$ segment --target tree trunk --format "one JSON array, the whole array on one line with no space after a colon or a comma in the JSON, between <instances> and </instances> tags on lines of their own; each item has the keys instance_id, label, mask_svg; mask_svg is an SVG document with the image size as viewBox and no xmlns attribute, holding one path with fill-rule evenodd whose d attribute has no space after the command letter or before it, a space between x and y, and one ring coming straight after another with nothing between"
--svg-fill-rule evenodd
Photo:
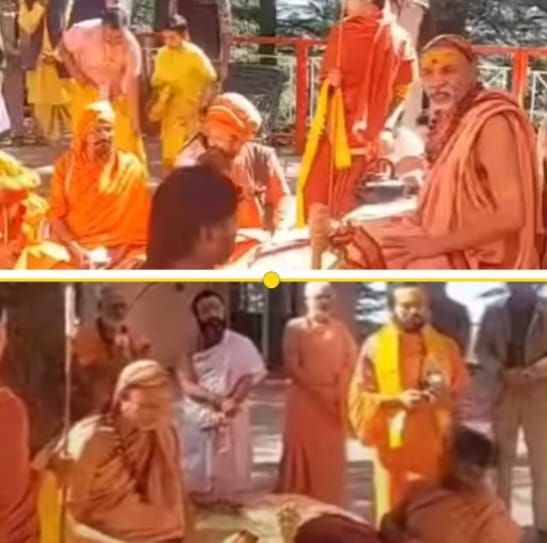
<instances>
[{"instance_id":1,"label":"tree trunk","mask_svg":"<svg viewBox=\"0 0 547 543\"><path fill-rule=\"evenodd\" d=\"M431 0L431 13L434 21L435 29L435 35L444 34L455 34L466 35L466 23L469 10L470 0L459 0L456 2L453 0Z\"/></svg>"},{"instance_id":2,"label":"tree trunk","mask_svg":"<svg viewBox=\"0 0 547 543\"><path fill-rule=\"evenodd\" d=\"M2 294L6 295L8 341L2 366L3 380L9 386L21 397L27 406L31 423L31 447L34 452L57 434L62 426L64 387L64 363L65 351L64 328L64 302L63 283L20 283L1 285Z\"/></svg>"},{"instance_id":3,"label":"tree trunk","mask_svg":"<svg viewBox=\"0 0 547 543\"><path fill-rule=\"evenodd\" d=\"M259 0L259 4L260 8L259 13L259 35L262 37L275 37L277 33L277 19L276 0ZM274 45L260 45L259 50L260 60L261 64L273 65L277 65L276 48Z\"/></svg>"}]
</instances>

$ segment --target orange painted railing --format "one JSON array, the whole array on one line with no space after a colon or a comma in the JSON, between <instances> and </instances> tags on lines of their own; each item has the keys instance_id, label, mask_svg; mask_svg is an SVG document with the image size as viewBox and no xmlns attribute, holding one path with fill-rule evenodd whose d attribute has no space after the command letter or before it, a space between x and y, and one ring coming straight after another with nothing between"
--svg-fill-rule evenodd
<instances>
[{"instance_id":1,"label":"orange painted railing","mask_svg":"<svg viewBox=\"0 0 547 543\"><path fill-rule=\"evenodd\" d=\"M235 48L248 46L271 45L283 50L293 49L296 63L295 74L295 114L294 131L291 138L298 152L302 153L305 145L309 114L309 107L312 90L316 82L312 80L310 67L313 59L317 59L317 55L325 44L325 40L306 38L272 37L242 36L233 36L232 42ZM530 60L540 58L547 58L547 48L526 48L484 45L475 47L476 52L484 57L499 56L508 57L511 74L511 90L523 105L528 94L529 86Z\"/></svg>"}]
</instances>

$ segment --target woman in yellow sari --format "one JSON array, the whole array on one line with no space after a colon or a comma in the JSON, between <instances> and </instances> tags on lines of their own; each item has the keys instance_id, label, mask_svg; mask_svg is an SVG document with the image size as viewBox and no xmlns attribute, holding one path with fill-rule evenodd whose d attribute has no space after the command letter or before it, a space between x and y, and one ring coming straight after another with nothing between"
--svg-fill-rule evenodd
<instances>
[{"instance_id":1,"label":"woman in yellow sari","mask_svg":"<svg viewBox=\"0 0 547 543\"><path fill-rule=\"evenodd\" d=\"M177 157L189 139L197 133L200 113L208 103L212 95L217 77L214 67L203 51L189 40L188 29L186 19L178 14L170 18L167 26L162 33L165 46L158 51L152 81L155 98L149 113L152 121L161 121L162 157L164 166L167 171L171 170Z\"/></svg>"}]
</instances>

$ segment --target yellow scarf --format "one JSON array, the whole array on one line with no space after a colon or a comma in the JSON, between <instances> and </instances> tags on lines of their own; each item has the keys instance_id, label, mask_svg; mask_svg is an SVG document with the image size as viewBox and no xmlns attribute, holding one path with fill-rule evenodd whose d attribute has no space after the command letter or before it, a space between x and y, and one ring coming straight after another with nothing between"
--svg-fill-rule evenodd
<instances>
[{"instance_id":1,"label":"yellow scarf","mask_svg":"<svg viewBox=\"0 0 547 543\"><path fill-rule=\"evenodd\" d=\"M400 333L394 323L390 323L382 328L378 333L378 339L374 355L374 364L376 378L380 394L395 395L404 392L401 380L400 341ZM424 360L422 372L424 376L430 371L435 371L443 374L446 383L449 379L443 362L450 360L450 354L447 349L447 339L430 325L426 325L421 331L426 353ZM389 419L389 440L390 448L396 449L402 447L402 438L407 414L407 410L398 410ZM443 427L447 424L445 409L440 408L435 410L438 421Z\"/></svg>"},{"instance_id":2,"label":"yellow scarf","mask_svg":"<svg viewBox=\"0 0 547 543\"><path fill-rule=\"evenodd\" d=\"M346 130L343 100L341 89L337 88L332 92L327 82L324 82L320 89L316 111L308 134L308 138L297 181L297 226L301 227L305 226L304 191L318 148L326 126L332 127L329 136L333 151L334 165L336 169L342 169L349 168L351 164L351 154Z\"/></svg>"}]
</instances>

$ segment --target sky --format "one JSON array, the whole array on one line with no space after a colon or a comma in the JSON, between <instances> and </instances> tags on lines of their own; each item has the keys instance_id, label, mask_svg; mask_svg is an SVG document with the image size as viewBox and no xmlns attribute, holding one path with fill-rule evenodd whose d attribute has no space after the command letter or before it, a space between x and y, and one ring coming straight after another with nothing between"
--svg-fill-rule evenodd
<instances>
[{"instance_id":1,"label":"sky","mask_svg":"<svg viewBox=\"0 0 547 543\"><path fill-rule=\"evenodd\" d=\"M494 282L447 282L447 292L450 297L463 304L467 307L472 321L475 324L479 323L482 315L487 305L498 298L482 298L481 295L495 288L504 286L504 283ZM379 319L383 319L386 315L382 312L377 312L374 316L374 320ZM384 291L387 283L377 283L374 287ZM545 297L547 293L547 285L542 288L542 293Z\"/></svg>"}]
</instances>

